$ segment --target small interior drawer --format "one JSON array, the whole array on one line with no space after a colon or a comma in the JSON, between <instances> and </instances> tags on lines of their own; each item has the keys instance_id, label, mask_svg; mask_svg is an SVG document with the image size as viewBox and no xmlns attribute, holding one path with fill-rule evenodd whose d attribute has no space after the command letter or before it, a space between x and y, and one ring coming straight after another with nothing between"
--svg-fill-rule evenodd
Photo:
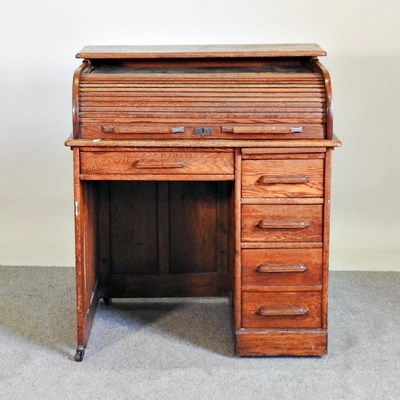
<instances>
[{"instance_id":1,"label":"small interior drawer","mask_svg":"<svg viewBox=\"0 0 400 400\"><path fill-rule=\"evenodd\" d=\"M242 328L317 328L321 327L321 292L246 292L242 294Z\"/></svg>"},{"instance_id":2,"label":"small interior drawer","mask_svg":"<svg viewBox=\"0 0 400 400\"><path fill-rule=\"evenodd\" d=\"M242 164L242 197L260 197L264 198L287 197L299 197L306 198L323 196L324 180L324 160L320 158L314 159L280 159L258 160L244 160Z\"/></svg>"},{"instance_id":3,"label":"small interior drawer","mask_svg":"<svg viewBox=\"0 0 400 400\"><path fill-rule=\"evenodd\" d=\"M293 248L289 249L242 249L242 286L318 286L322 285L322 249L318 248L304 249Z\"/></svg>"},{"instance_id":4,"label":"small interior drawer","mask_svg":"<svg viewBox=\"0 0 400 400\"><path fill-rule=\"evenodd\" d=\"M269 242L322 242L322 230L323 226L322 222L323 210L322 205L278 205L274 204L260 205L250 205L244 204L242 207L242 241Z\"/></svg>"},{"instance_id":5,"label":"small interior drawer","mask_svg":"<svg viewBox=\"0 0 400 400\"><path fill-rule=\"evenodd\" d=\"M93 174L137 176L178 175L233 175L234 167L234 159L233 152L223 151L224 152L210 151L173 151L169 150L155 151L129 151L82 151L80 156L81 164L81 174Z\"/></svg>"}]
</instances>

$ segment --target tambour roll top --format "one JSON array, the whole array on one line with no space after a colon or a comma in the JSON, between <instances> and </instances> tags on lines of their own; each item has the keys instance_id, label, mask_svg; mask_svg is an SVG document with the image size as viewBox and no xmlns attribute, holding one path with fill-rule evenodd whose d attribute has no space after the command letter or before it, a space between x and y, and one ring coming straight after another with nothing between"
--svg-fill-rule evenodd
<instances>
[{"instance_id":1,"label":"tambour roll top","mask_svg":"<svg viewBox=\"0 0 400 400\"><path fill-rule=\"evenodd\" d=\"M326 53L316 45L282 45L256 46L236 46L120 47L86 47L76 56L85 60L74 75L73 102L74 138L99 139L196 139L240 140L245 139L332 139L331 90L329 74L316 58Z\"/></svg>"}]
</instances>

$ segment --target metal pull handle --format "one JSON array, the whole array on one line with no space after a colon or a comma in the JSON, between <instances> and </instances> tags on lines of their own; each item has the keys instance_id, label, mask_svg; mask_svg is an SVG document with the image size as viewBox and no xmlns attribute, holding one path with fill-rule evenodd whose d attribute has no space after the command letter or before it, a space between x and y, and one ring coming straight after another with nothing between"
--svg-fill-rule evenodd
<instances>
[{"instance_id":1,"label":"metal pull handle","mask_svg":"<svg viewBox=\"0 0 400 400\"><path fill-rule=\"evenodd\" d=\"M283 134L302 133L304 130L303 126L290 127L286 126L254 126L222 126L220 130L224 133L243 134Z\"/></svg>"},{"instance_id":2,"label":"metal pull handle","mask_svg":"<svg viewBox=\"0 0 400 400\"><path fill-rule=\"evenodd\" d=\"M311 225L308 221L302 221L304 220L298 221L270 221L262 220L258 222L257 227L261 229L305 229Z\"/></svg>"},{"instance_id":3,"label":"metal pull handle","mask_svg":"<svg viewBox=\"0 0 400 400\"><path fill-rule=\"evenodd\" d=\"M183 168L185 165L184 161L180 160L174 161L146 160L138 160L133 163L133 167L135 168L142 169L164 169Z\"/></svg>"},{"instance_id":4,"label":"metal pull handle","mask_svg":"<svg viewBox=\"0 0 400 400\"><path fill-rule=\"evenodd\" d=\"M255 272L262 273L302 273L307 271L308 269L306 265L302 264L287 265L281 264L260 264L255 268Z\"/></svg>"},{"instance_id":5,"label":"metal pull handle","mask_svg":"<svg viewBox=\"0 0 400 400\"><path fill-rule=\"evenodd\" d=\"M127 134L143 134L172 133L185 133L185 127L181 126L176 127L150 126L121 126L105 125L101 127L101 131L104 133Z\"/></svg>"},{"instance_id":6,"label":"metal pull handle","mask_svg":"<svg viewBox=\"0 0 400 400\"><path fill-rule=\"evenodd\" d=\"M308 312L308 310L304 307L271 307L263 306L265 307L260 307L255 313L258 315L265 317L292 317L305 316Z\"/></svg>"},{"instance_id":7,"label":"metal pull handle","mask_svg":"<svg viewBox=\"0 0 400 400\"><path fill-rule=\"evenodd\" d=\"M257 183L264 185L283 184L301 184L308 183L310 179L309 177L304 175L298 176L272 176L262 175L257 181Z\"/></svg>"}]
</instances>

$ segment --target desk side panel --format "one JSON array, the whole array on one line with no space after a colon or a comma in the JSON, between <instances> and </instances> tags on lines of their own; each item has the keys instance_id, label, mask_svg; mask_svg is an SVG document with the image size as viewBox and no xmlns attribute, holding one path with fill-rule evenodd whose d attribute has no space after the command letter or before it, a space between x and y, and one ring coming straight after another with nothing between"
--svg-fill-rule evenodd
<instances>
[{"instance_id":1,"label":"desk side panel","mask_svg":"<svg viewBox=\"0 0 400 400\"><path fill-rule=\"evenodd\" d=\"M74 196L75 230L76 268L76 301L77 323L77 346L85 348L87 344L91 329L98 301L97 283L98 277L97 270L96 229L96 214L97 204L95 190L95 185L84 183L79 179L79 150L74 148Z\"/></svg>"}]
</instances>

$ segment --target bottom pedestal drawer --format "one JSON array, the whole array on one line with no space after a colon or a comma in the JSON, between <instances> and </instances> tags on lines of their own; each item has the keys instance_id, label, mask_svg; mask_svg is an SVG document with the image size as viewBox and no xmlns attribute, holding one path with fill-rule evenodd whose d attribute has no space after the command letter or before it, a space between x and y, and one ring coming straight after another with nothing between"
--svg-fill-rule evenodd
<instances>
[{"instance_id":1,"label":"bottom pedestal drawer","mask_svg":"<svg viewBox=\"0 0 400 400\"><path fill-rule=\"evenodd\" d=\"M321 328L321 292L246 292L242 294L242 328Z\"/></svg>"},{"instance_id":2,"label":"bottom pedestal drawer","mask_svg":"<svg viewBox=\"0 0 400 400\"><path fill-rule=\"evenodd\" d=\"M327 332L323 329L307 329L279 330L277 329L271 330L241 329L236 331L236 354L240 356L324 356L327 352Z\"/></svg>"}]
</instances>

